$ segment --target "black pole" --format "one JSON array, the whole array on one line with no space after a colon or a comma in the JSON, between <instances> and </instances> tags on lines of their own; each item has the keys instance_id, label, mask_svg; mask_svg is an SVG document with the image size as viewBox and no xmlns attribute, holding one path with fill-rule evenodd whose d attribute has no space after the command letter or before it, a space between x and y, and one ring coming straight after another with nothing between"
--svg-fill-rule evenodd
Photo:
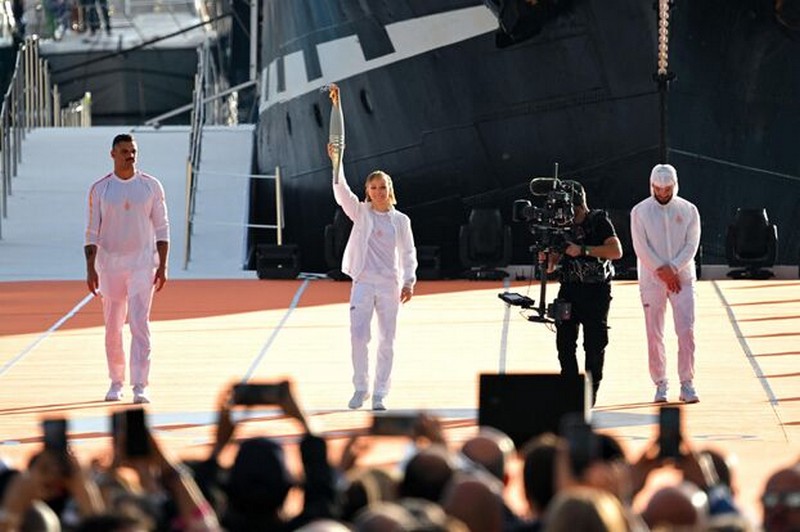
<instances>
[{"instance_id":1,"label":"black pole","mask_svg":"<svg viewBox=\"0 0 800 532\"><path fill-rule=\"evenodd\" d=\"M676 77L668 68L669 22L674 0L657 0L654 5L656 12L658 35L657 69L653 76L654 81L656 81L659 95L659 162L668 163L669 156L668 141L668 97L669 83Z\"/></svg>"},{"instance_id":2,"label":"black pole","mask_svg":"<svg viewBox=\"0 0 800 532\"><path fill-rule=\"evenodd\" d=\"M660 115L659 120L659 161L663 164L669 163L668 144L668 118L667 111L668 81L667 76L658 76L659 108Z\"/></svg>"}]
</instances>

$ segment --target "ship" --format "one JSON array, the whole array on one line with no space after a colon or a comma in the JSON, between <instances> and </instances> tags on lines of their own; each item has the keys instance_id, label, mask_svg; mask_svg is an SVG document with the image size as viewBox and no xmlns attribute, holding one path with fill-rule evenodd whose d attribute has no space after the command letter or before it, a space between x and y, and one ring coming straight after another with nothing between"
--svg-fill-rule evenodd
<instances>
[{"instance_id":1,"label":"ship","mask_svg":"<svg viewBox=\"0 0 800 532\"><path fill-rule=\"evenodd\" d=\"M650 0L456 0L379 2L370 0L263 0L259 112L256 134L256 172L270 174L280 167L285 211L284 241L298 247L304 271L326 271L324 227L332 222L336 207L330 189L330 163L326 156L329 100L322 88L332 81L340 86L346 119L347 148L343 159L349 180L357 189L370 170L382 169L394 176L399 208L411 217L418 246L440 246L444 273L458 273L458 231L474 207L496 207L513 230L513 264L530 264L532 239L528 225L511 220L514 200L530 198L529 183L533 177L553 175L556 162L561 176L582 182L592 207L614 212L623 227L631 207L647 195L649 171L655 163L668 162L678 169L681 195L697 204L702 217L702 263L725 264L725 235L737 208L764 207L779 233L778 264L797 264L800 245L800 160L796 156L794 132L800 120L800 28L797 1L707 0L669 2L668 78L658 79L659 27L658 3ZM272 185L262 180L252 182L250 220L253 225L275 224ZM275 240L274 232L254 227L248 236L250 250Z\"/></svg>"},{"instance_id":2,"label":"ship","mask_svg":"<svg viewBox=\"0 0 800 532\"><path fill-rule=\"evenodd\" d=\"M26 12L24 29L16 31L37 40L39 53L48 63L51 82L59 88L62 103L81 100L88 93L91 99L93 123L97 125L136 125L191 104L201 47L207 46L211 52L205 55L214 60L213 72L220 71L220 78L225 78L230 68L230 16L216 0L193 2L186 0L129 0L124 2L110 0L108 25L98 13L90 13L96 8L79 9L76 2L47 2L37 8L29 6ZM190 119L188 112L176 114L158 123L188 124ZM54 12L55 6L69 6L73 9L60 13ZM89 16L96 16L97 28L88 20Z\"/></svg>"}]
</instances>

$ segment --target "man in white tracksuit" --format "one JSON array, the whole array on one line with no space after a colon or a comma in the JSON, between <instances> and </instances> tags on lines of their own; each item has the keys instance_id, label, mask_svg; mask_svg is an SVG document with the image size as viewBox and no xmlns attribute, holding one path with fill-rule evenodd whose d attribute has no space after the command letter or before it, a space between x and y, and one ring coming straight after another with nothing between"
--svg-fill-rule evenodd
<instances>
[{"instance_id":1,"label":"man in white tracksuit","mask_svg":"<svg viewBox=\"0 0 800 532\"><path fill-rule=\"evenodd\" d=\"M373 310L377 315L379 338L372 401L373 410L385 410L384 400L390 389L393 349L399 305L411 299L416 279L417 257L409 217L394 208L396 202L391 177L382 171L372 172L366 179L366 201L360 201L347 184L342 165L339 165L338 180L334 175L333 186L334 197L347 216L353 220L353 227L342 259L342 271L353 279L350 300L350 323L354 394L348 404L351 409L359 408L369 398L368 347ZM329 144L328 149L331 160L335 161L335 148Z\"/></svg>"},{"instance_id":2,"label":"man in white tracksuit","mask_svg":"<svg viewBox=\"0 0 800 532\"><path fill-rule=\"evenodd\" d=\"M106 402L122 400L122 390L125 377L125 355L122 335L124 323L128 319L132 338L130 350L130 382L133 387L133 403L150 403L146 390L149 383L150 357L151 352L149 318L154 289L160 291L166 282L169 239L169 224L163 187L157 179L136 169L137 144L131 135L122 134L115 137L112 143L111 156L114 162L114 171L93 183L88 193L87 222L84 248L87 267L87 285L92 294L101 294L105 324L105 340L108 369L111 385L105 397Z\"/></svg>"},{"instance_id":3,"label":"man in white tracksuit","mask_svg":"<svg viewBox=\"0 0 800 532\"><path fill-rule=\"evenodd\" d=\"M633 246L637 257L637 266L640 294L644 310L648 347L650 375L656 387L655 402L666 402L668 387L664 341L664 323L667 300L671 305L678 342L678 373L681 383L680 400L689 403L699 402L693 383L695 342L694 336L696 272L694 258L698 250L701 230L698 210L692 203L678 196L678 182L676 169L668 164L658 164L652 170L650 178L651 196L636 205L631 212L631 230Z\"/></svg>"}]
</instances>

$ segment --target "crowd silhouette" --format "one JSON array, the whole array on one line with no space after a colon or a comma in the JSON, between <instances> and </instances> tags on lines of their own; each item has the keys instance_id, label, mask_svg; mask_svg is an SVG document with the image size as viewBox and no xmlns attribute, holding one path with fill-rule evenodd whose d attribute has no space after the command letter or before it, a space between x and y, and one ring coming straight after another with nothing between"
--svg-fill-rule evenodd
<instances>
[{"instance_id":1,"label":"crowd silhouette","mask_svg":"<svg viewBox=\"0 0 800 532\"><path fill-rule=\"evenodd\" d=\"M365 463L366 442L388 432L354 431L335 459L327 436L314 432L297 400L293 384L286 382L275 402L286 417L298 426L302 475L291 474L283 444L271 434L237 438L237 427L245 421L234 421L233 387L224 390L219 401L214 441L206 458L182 461L172 457L152 434L146 433L146 446L121 411L113 432L111 460L82 463L68 447L47 442L23 468L0 464L0 532L21 530L44 531L260 531L456 531L460 532L559 531L739 530L800 531L800 463L797 456L787 457L786 465L765 475L761 499L761 514L756 521L740 509L735 471L719 450L700 448L684 433L675 452L666 452L667 442L656 433L640 455L632 457L614 437L599 431L537 435L517 450L508 435L493 427L480 427L464 441L448 442L441 419L424 412L415 413L406 433L395 431L409 452L393 463ZM678 480L652 491L639 512L632 503L656 470L672 467ZM302 493L302 503L291 513L286 502L292 489ZM528 509L516 512L509 503L513 495L523 498ZM228 449L236 455L229 467L221 465L220 456Z\"/></svg>"}]
</instances>

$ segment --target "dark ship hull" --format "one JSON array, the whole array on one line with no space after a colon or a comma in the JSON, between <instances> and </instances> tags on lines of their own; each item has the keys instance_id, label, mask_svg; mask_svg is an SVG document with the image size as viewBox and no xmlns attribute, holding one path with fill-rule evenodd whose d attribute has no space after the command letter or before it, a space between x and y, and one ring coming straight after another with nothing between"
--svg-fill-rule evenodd
<instances>
[{"instance_id":1,"label":"dark ship hull","mask_svg":"<svg viewBox=\"0 0 800 532\"><path fill-rule=\"evenodd\" d=\"M771 0L679 2L671 17L670 68L677 76L667 91L667 128L663 128L656 81L657 21L652 0L615 0L613 7L601 0L572 0L537 21L533 37L504 48L497 48L496 21L479 0L462 0L370 2L347 0L321 3L307 0L264 0L262 96L257 134L257 167L262 174L281 168L285 209L284 242L299 245L303 271L325 271L323 228L332 221L335 207L330 187L330 165L325 154L329 103L318 87L333 81L342 87L347 137L346 170L354 189L360 188L367 173L379 167L394 176L399 208L411 217L418 245L441 245L444 273L458 273L458 231L473 206L498 206L513 229L513 264L530 264L532 237L525 225L510 222L513 200L527 197L531 177L551 174L557 161L561 176L579 179L587 189L590 205L615 211L623 232L628 209L648 193L648 174L666 143L668 160L678 168L682 195L698 205L703 221L704 263L725 263L725 230L737 207L764 206L780 229L779 264L797 263L800 210L800 161L795 155L793 130L798 123L800 74L797 34L776 19ZM251 224L275 224L271 185L261 181L252 183ZM249 235L250 248L275 241L274 232L254 228ZM449 42L441 33L461 32Z\"/></svg>"}]
</instances>

